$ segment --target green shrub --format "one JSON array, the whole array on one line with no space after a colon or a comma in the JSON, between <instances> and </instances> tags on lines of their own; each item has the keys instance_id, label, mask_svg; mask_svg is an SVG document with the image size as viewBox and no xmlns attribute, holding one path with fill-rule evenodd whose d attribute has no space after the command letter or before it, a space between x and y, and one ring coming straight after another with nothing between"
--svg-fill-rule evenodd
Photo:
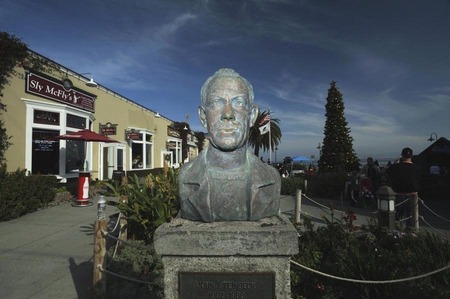
<instances>
[{"instance_id":1,"label":"green shrub","mask_svg":"<svg viewBox=\"0 0 450 299\"><path fill-rule=\"evenodd\" d=\"M163 299L163 273L162 263L159 257L155 252L152 246L145 245L143 241L130 241L120 247L117 255L113 259L114 247L107 252L106 260L108 265L107 268L110 271L123 276L145 282L150 282L146 284L123 279L112 275L108 275L107 280L106 297L111 299L120 298L146 298Z\"/></svg>"},{"instance_id":2,"label":"green shrub","mask_svg":"<svg viewBox=\"0 0 450 299\"><path fill-rule=\"evenodd\" d=\"M364 227L360 230L355 231L352 222L355 218L350 211L342 221L327 221L327 225L314 230L308 220L299 240L299 253L292 259L305 266L331 275L358 280L371 280L376 281L391 280L421 275L448 265L450 258L450 243L426 232L416 233L405 231L388 232L373 225ZM383 284L365 284L349 282L324 276L293 266L291 273L293 298L450 298L450 274L448 270L429 276L407 282Z\"/></svg>"},{"instance_id":3,"label":"green shrub","mask_svg":"<svg viewBox=\"0 0 450 299\"><path fill-rule=\"evenodd\" d=\"M178 171L174 169L165 169L162 174L155 176L151 174L147 175L142 183L140 178L135 175L130 179L124 177L120 184L102 183L119 198L126 198L128 201L120 200L118 202L110 201L106 203L115 206L127 217L128 233L129 237L138 240L151 241L154 231L158 226L165 222L169 222L177 213L179 209L178 199Z\"/></svg>"},{"instance_id":4,"label":"green shrub","mask_svg":"<svg viewBox=\"0 0 450 299\"><path fill-rule=\"evenodd\" d=\"M34 175L26 176L26 170L16 170L15 172L7 173L6 171L6 167L2 166L0 168L0 221L3 221L17 218L23 215L37 210L47 205L53 201L58 185L57 179L53 176Z\"/></svg>"},{"instance_id":5,"label":"green shrub","mask_svg":"<svg viewBox=\"0 0 450 299\"><path fill-rule=\"evenodd\" d=\"M297 192L295 191L301 188L302 192L305 192L304 179L300 177L294 177L290 178L282 178L281 181L281 194L286 195L293 195Z\"/></svg>"}]
</instances>

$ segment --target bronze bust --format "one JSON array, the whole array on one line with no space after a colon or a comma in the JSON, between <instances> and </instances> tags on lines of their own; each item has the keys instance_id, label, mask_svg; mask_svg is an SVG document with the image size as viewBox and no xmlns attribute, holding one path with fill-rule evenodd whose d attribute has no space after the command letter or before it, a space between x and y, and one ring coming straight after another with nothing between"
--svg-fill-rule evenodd
<instances>
[{"instance_id":1,"label":"bronze bust","mask_svg":"<svg viewBox=\"0 0 450 299\"><path fill-rule=\"evenodd\" d=\"M222 221L254 221L279 214L281 178L277 170L271 166L264 163L247 148L250 128L254 125L258 115L259 109L253 102L254 97L253 88L247 80L231 69L220 69L212 76L206 80L201 90L201 106L197 109L201 124L208 129L209 145L201 152L197 158L182 166L179 175L179 189L181 205L181 218L197 221L209 222Z\"/></svg>"}]
</instances>

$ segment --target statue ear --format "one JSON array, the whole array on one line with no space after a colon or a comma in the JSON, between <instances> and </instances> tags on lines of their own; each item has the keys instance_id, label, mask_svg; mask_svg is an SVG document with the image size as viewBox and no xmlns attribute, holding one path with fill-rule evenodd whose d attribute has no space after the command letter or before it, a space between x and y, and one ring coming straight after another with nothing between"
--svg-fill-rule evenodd
<instances>
[{"instance_id":1,"label":"statue ear","mask_svg":"<svg viewBox=\"0 0 450 299\"><path fill-rule=\"evenodd\" d=\"M254 125L257 119L259 113L259 109L257 105L252 104L250 114L250 127Z\"/></svg>"},{"instance_id":2,"label":"statue ear","mask_svg":"<svg viewBox=\"0 0 450 299\"><path fill-rule=\"evenodd\" d=\"M207 128L206 113L203 107L199 106L198 109L198 116L202 125L203 125L203 127Z\"/></svg>"}]
</instances>

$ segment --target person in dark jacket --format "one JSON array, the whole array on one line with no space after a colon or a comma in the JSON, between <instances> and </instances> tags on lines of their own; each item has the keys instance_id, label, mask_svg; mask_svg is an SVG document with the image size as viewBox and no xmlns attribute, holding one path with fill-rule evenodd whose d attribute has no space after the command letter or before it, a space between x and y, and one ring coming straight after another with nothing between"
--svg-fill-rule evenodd
<instances>
[{"instance_id":1,"label":"person in dark jacket","mask_svg":"<svg viewBox=\"0 0 450 299\"><path fill-rule=\"evenodd\" d=\"M412 163L412 159L413 153L412 149L407 147L402 150L401 154L402 158L399 162L393 164L386 169L386 174L388 177L389 184L396 194L396 219L397 221L410 216L410 211L408 208L408 200L410 203L411 210L415 209L418 201L418 194L420 187L419 183L420 177L420 172L418 167Z\"/></svg>"}]
</instances>

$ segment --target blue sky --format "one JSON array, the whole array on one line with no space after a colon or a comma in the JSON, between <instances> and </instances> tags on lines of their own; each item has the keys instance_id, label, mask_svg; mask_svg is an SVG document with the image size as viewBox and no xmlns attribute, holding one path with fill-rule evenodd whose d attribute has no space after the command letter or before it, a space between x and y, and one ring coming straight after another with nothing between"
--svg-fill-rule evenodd
<instances>
[{"instance_id":1,"label":"blue sky","mask_svg":"<svg viewBox=\"0 0 450 299\"><path fill-rule=\"evenodd\" d=\"M319 156L317 146L323 139L326 97L330 82L335 81L344 98L346 116L354 142L354 149L360 158L372 156L376 159L399 157L402 147L410 146L417 154L432 144L427 140L433 132L439 137L449 137L450 116L450 0L421 1L407 0L391 1L385 0L371 1L344 0L340 1L302 0L195 1L91 0L65 1L53 0L0 0L0 30L16 35L33 50L79 73L91 72L97 82L175 121L185 121L188 114L192 130L204 130L198 121L197 108L200 102L200 88L204 81L218 69L224 67L233 68L251 82L255 91L255 101L263 111L271 108L273 118L278 118L283 135L277 154L278 161L285 156Z\"/></svg>"}]
</instances>

